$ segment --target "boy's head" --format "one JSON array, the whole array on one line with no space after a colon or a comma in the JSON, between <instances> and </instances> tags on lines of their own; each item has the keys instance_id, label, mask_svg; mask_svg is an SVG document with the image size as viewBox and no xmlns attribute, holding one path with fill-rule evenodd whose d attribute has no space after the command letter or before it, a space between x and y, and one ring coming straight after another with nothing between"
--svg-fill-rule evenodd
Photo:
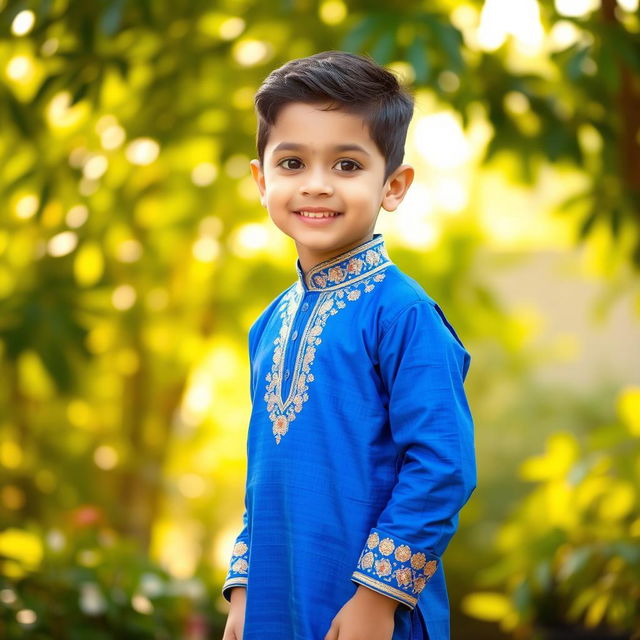
<instances>
[{"instance_id":1,"label":"boy's head","mask_svg":"<svg viewBox=\"0 0 640 640\"><path fill-rule=\"evenodd\" d=\"M342 51L326 51L305 58L293 60L271 72L262 84L255 97L255 104L258 122L256 139L259 162L264 163L264 153L271 129L275 123L280 111L285 105L296 102L311 104L316 103L329 104L331 109L339 109L361 117L367 126L371 137L385 160L384 181L402 163L407 132L413 113L413 97L403 90L395 76L369 58Z\"/></svg>"},{"instance_id":2,"label":"boy's head","mask_svg":"<svg viewBox=\"0 0 640 640\"><path fill-rule=\"evenodd\" d=\"M258 91L255 99L258 118L257 144L259 160L251 160L251 172L260 192L262 202L276 226L294 240L302 268L305 272L320 262L330 259L371 239L381 207L388 211L396 210L413 180L413 168L402 163L407 129L412 116L413 99L401 89L395 76L369 59L347 53L330 51L290 62L270 74Z\"/></svg>"}]
</instances>

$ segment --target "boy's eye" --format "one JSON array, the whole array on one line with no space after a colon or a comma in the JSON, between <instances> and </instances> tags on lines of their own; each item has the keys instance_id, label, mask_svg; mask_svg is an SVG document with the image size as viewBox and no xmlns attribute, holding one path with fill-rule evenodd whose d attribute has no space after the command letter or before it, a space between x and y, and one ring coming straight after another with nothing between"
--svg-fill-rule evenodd
<instances>
[{"instance_id":1,"label":"boy's eye","mask_svg":"<svg viewBox=\"0 0 640 640\"><path fill-rule=\"evenodd\" d=\"M341 167L340 171L353 172L361 168L355 161L345 159L338 161L337 166Z\"/></svg>"},{"instance_id":2,"label":"boy's eye","mask_svg":"<svg viewBox=\"0 0 640 640\"><path fill-rule=\"evenodd\" d=\"M280 162L279 165L286 169L299 169L302 164L298 159L294 158L286 158ZM289 164L287 163L293 163L293 165Z\"/></svg>"}]
</instances>

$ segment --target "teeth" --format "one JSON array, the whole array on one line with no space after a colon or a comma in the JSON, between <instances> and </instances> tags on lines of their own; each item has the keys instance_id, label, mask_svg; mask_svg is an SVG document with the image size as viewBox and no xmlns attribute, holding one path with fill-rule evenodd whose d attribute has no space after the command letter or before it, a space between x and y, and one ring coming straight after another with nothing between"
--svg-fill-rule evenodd
<instances>
[{"instance_id":1,"label":"teeth","mask_svg":"<svg viewBox=\"0 0 640 640\"><path fill-rule=\"evenodd\" d=\"M302 210L297 213L306 217L314 218L318 218L333 217L337 215L337 212L311 212Z\"/></svg>"}]
</instances>

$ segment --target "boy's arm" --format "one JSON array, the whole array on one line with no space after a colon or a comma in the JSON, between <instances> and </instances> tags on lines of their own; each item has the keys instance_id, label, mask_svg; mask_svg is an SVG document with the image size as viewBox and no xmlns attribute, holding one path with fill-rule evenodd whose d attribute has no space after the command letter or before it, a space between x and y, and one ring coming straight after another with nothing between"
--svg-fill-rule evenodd
<instances>
[{"instance_id":1,"label":"boy's arm","mask_svg":"<svg viewBox=\"0 0 640 640\"><path fill-rule=\"evenodd\" d=\"M389 418L392 437L398 449L400 466L397 481L388 502L365 541L352 580L402 603L413 609L426 583L437 570L440 558L457 527L458 513L473 491L476 483L473 425L463 385L471 359L437 305L422 299L400 311L387 329L379 345L380 372L389 395Z\"/></svg>"},{"instance_id":2,"label":"boy's arm","mask_svg":"<svg viewBox=\"0 0 640 640\"><path fill-rule=\"evenodd\" d=\"M231 602L231 591L233 587L246 587L248 582L249 540L247 522L247 513L245 509L243 516L244 526L236 540L233 548L228 571L225 581L222 588L222 594L227 601Z\"/></svg>"},{"instance_id":3,"label":"boy's arm","mask_svg":"<svg viewBox=\"0 0 640 640\"><path fill-rule=\"evenodd\" d=\"M227 601L231 602L231 592L233 587L246 587L248 582L249 537L248 530L248 516L245 503L245 509L243 515L243 527L234 544L229 564L229 569L224 583L222 589L222 594ZM250 378L250 398L252 403L256 385L253 364L253 357L256 334L264 314L262 314L249 330L248 339L248 347Z\"/></svg>"},{"instance_id":4,"label":"boy's arm","mask_svg":"<svg viewBox=\"0 0 640 640\"><path fill-rule=\"evenodd\" d=\"M222 593L226 600L230 602L232 587L247 587L248 581L249 546L250 542L248 527L248 516L246 506L246 494L245 496L245 509L243 515L243 527L234 545L227 575L222 588ZM257 377L257 369L253 366L256 346L269 319L288 290L286 290L270 303L254 322L248 331L248 348L250 375L250 399L253 404L258 382Z\"/></svg>"}]
</instances>

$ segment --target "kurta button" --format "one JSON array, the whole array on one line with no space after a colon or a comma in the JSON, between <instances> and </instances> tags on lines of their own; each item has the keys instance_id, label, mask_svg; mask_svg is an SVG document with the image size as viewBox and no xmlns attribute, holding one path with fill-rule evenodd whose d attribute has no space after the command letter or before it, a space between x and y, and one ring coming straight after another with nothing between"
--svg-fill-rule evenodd
<instances>
[{"instance_id":1,"label":"kurta button","mask_svg":"<svg viewBox=\"0 0 640 640\"><path fill-rule=\"evenodd\" d=\"M290 374L289 370L286 370L284 376L284 378L285 380L289 378Z\"/></svg>"},{"instance_id":2,"label":"kurta button","mask_svg":"<svg viewBox=\"0 0 640 640\"><path fill-rule=\"evenodd\" d=\"M308 310L309 306L309 304L305 302L302 306L302 311L305 312Z\"/></svg>"},{"instance_id":3,"label":"kurta button","mask_svg":"<svg viewBox=\"0 0 640 640\"><path fill-rule=\"evenodd\" d=\"M298 330L294 331L291 337L291 340L294 341L295 341L298 335Z\"/></svg>"}]
</instances>

